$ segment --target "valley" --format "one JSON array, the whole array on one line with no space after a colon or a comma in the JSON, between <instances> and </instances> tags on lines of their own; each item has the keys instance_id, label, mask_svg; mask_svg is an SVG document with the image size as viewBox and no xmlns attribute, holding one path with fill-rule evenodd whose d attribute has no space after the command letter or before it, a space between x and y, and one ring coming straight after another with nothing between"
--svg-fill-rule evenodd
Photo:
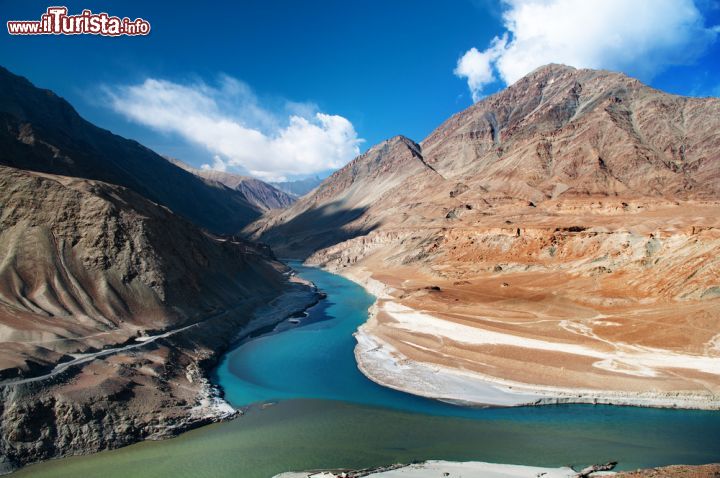
<instances>
[{"instance_id":1,"label":"valley","mask_svg":"<svg viewBox=\"0 0 720 478\"><path fill-rule=\"evenodd\" d=\"M623 74L550 64L449 118L420 143L399 135L371 147L315 187L311 179L294 185L310 190L301 196L239 174L198 169L90 124L60 97L4 70L0 71L0 294L0 472L18 471L18 476L74 476L85 468L112 477L141 472L153 476L237 474L262 477L294 470L376 466L432 459L509 463L551 467L619 460L621 469L717 461L720 399L720 156L720 99L670 96ZM132 443L173 437L187 430L231 419L164 443Z\"/></svg>"},{"instance_id":2,"label":"valley","mask_svg":"<svg viewBox=\"0 0 720 478\"><path fill-rule=\"evenodd\" d=\"M615 73L548 65L449 119L419 144L398 136L368 150L290 208L267 215L245 230L285 255L296 256L360 282L379 297L371 318L358 332L357 360L364 373L380 384L424 396L480 405L570 402L609 403L665 407L718 408L720 353L718 349L718 227L720 170L717 153L720 138L714 125L720 106L718 99L681 98L653 90L626 76ZM506 400L484 395L488 389L508 395Z\"/></svg>"}]
</instances>

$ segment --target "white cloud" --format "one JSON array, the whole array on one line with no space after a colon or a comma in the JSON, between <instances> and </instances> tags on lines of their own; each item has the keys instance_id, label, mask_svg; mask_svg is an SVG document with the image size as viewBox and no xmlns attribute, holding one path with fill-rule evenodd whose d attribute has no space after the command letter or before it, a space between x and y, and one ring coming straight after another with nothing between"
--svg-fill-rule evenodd
<instances>
[{"instance_id":1,"label":"white cloud","mask_svg":"<svg viewBox=\"0 0 720 478\"><path fill-rule=\"evenodd\" d=\"M484 87L496 80L496 76L509 85L536 68L549 63L560 63L581 68L600 68L621 71L647 80L668 66L692 63L718 35L718 26L705 27L703 16L692 0L503 0L503 21L506 32L500 37L495 37L488 48L481 52L473 47L458 60L455 75L466 78L475 102L480 98Z\"/></svg>"},{"instance_id":2,"label":"white cloud","mask_svg":"<svg viewBox=\"0 0 720 478\"><path fill-rule=\"evenodd\" d=\"M455 75L467 78L468 84L475 102L480 99L483 86L497 80L493 71L493 63L505 47L507 43L507 34L500 38L495 36L489 48L482 52L473 47L469 50L458 60L456 68L454 71Z\"/></svg>"},{"instance_id":3,"label":"white cloud","mask_svg":"<svg viewBox=\"0 0 720 478\"><path fill-rule=\"evenodd\" d=\"M228 167L227 162L223 161L221 157L216 154L213 158L213 164L202 164L200 169L207 170L213 170L217 171L226 172Z\"/></svg>"},{"instance_id":4,"label":"white cloud","mask_svg":"<svg viewBox=\"0 0 720 478\"><path fill-rule=\"evenodd\" d=\"M247 84L227 76L222 76L217 87L201 82L182 84L156 79L147 79L142 84L109 88L108 93L112 107L130 119L158 130L177 134L189 141L204 148L214 155L212 166L205 163L204 168L223 170L237 168L267 180L271 180L291 175L315 173L340 167L359 154L359 146L361 142L351 122L340 116L321 113L314 104L283 102L283 115L260 105L258 99Z\"/></svg>"}]
</instances>

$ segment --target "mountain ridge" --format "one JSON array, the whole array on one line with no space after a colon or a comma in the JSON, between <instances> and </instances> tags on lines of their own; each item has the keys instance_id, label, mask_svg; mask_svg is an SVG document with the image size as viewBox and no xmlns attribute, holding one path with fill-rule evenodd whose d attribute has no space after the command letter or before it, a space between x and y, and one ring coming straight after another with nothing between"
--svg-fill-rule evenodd
<instances>
[{"instance_id":1,"label":"mountain ridge","mask_svg":"<svg viewBox=\"0 0 720 478\"><path fill-rule=\"evenodd\" d=\"M426 181L426 187L410 188L400 196L411 201L431 203L450 209L461 192L485 206L511 201L537 204L561 198L597 196L658 197L666 199L715 199L720 197L720 162L717 157L720 139L710 119L720 117L720 100L689 98L659 92L621 73L549 65L537 69L507 88L452 116L434 130L419 144L400 136L390 139L403 142L422 163L440 176ZM309 195L281 215L267 215L245 229L258 239L274 226L316 205L337 200L348 208L359 203L371 208L370 202L347 201L355 176L369 154L375 154L389 144L383 141L329 177ZM413 176L397 170L405 166L397 161L384 164L377 171L378 184L364 188L368 197L379 197L373 187L385 193L382 175ZM398 200L389 202L390 208L377 208L373 222L365 213L365 222L379 223L389 210L395 210Z\"/></svg>"},{"instance_id":2,"label":"mountain ridge","mask_svg":"<svg viewBox=\"0 0 720 478\"><path fill-rule=\"evenodd\" d=\"M206 180L218 183L233 190L240 192L248 201L262 211L285 208L294 202L296 198L270 184L253 177L232 173L222 171L201 169L195 168L180 160L173 158L165 158L171 163L193 174Z\"/></svg>"},{"instance_id":3,"label":"mountain ridge","mask_svg":"<svg viewBox=\"0 0 720 478\"><path fill-rule=\"evenodd\" d=\"M260 216L260 210L246 199L240 192L210 184L168 162L159 155L134 140L125 139L84 120L68 102L49 90L38 89L28 80L0 67L0 123L3 129L0 133L0 164L47 173L73 176L98 180L127 187L152 200L169 208L190 220L217 233L235 233L248 223Z\"/></svg>"}]
</instances>

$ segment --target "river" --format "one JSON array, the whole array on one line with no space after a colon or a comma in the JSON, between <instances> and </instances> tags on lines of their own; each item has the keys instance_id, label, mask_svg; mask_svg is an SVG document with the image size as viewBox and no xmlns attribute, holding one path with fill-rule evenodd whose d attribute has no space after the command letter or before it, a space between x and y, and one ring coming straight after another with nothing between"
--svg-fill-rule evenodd
<instances>
[{"instance_id":1,"label":"river","mask_svg":"<svg viewBox=\"0 0 720 478\"><path fill-rule=\"evenodd\" d=\"M367 319L367 309L374 300L360 286L338 275L292 263L299 275L314 282L328 296L296 324L286 321L242 341L223 358L213 377L223 388L229 403L248 410L238 419L193 430L171 440L141 443L117 450L47 462L21 470L16 476L53 477L101 476L105 478L122 477L219 477L267 478L281 471L341 467L360 467L428 459L469 460L548 466L618 461L620 470L677 463L694 464L720 461L720 412L581 405L477 409L455 406L386 389L371 382L358 371L353 357L353 331Z\"/></svg>"}]
</instances>

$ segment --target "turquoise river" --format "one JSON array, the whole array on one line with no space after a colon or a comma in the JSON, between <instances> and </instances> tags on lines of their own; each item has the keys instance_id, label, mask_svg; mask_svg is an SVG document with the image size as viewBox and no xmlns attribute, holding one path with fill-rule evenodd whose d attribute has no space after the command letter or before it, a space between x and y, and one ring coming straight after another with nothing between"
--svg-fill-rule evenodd
<instances>
[{"instance_id":1,"label":"turquoise river","mask_svg":"<svg viewBox=\"0 0 720 478\"><path fill-rule=\"evenodd\" d=\"M367 319L367 310L374 300L360 286L338 275L292 263L300 276L312 281L329 296L314 307L295 325L288 321L243 340L224 357L213 379L223 387L228 402L247 411L239 419L195 429L171 440L142 443L94 455L56 460L25 468L13 476L52 477L221 477L268 478L281 471L344 467L360 467L428 459L471 460L544 466L578 465L616 460L621 470L676 463L695 464L720 461L720 412L711 412L582 405L478 409L458 407L386 389L371 382L357 370L353 354L355 329Z\"/></svg>"}]
</instances>

